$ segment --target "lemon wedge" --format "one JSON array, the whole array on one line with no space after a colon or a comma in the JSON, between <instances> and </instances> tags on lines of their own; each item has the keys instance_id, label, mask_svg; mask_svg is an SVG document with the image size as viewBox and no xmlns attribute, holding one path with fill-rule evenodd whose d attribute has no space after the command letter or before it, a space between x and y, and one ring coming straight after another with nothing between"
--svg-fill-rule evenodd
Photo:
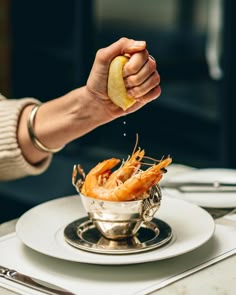
<instances>
[{"instance_id":1,"label":"lemon wedge","mask_svg":"<svg viewBox=\"0 0 236 295\"><path fill-rule=\"evenodd\" d=\"M112 61L109 68L108 83L108 95L112 102L123 109L124 111L126 110L133 105L136 101L135 99L127 94L127 89L126 89L123 77L123 69L124 65L128 62L129 58L125 56L116 56Z\"/></svg>"}]
</instances>

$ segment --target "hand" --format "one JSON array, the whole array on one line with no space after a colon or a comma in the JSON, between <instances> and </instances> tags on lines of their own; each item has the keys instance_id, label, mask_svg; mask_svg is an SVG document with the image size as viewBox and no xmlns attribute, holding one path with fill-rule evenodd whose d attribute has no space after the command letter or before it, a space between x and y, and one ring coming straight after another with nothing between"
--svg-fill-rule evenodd
<instances>
[{"instance_id":1,"label":"hand","mask_svg":"<svg viewBox=\"0 0 236 295\"><path fill-rule=\"evenodd\" d=\"M160 96L161 90L159 85L160 81L160 77L156 69L156 61L149 57L148 51L146 48L146 42L142 41L137 41L125 38L121 38L121 39L109 46L98 51L89 77L87 83L87 89L90 94L94 95L96 100L100 100L106 107L107 112L110 112L112 117L117 117L123 114L134 112L144 105ZM117 55L130 54L130 59L123 68L123 75L129 95L133 96L137 101L134 105L125 112L120 108L113 104L107 95L107 83L109 67L111 62Z\"/></svg>"}]
</instances>

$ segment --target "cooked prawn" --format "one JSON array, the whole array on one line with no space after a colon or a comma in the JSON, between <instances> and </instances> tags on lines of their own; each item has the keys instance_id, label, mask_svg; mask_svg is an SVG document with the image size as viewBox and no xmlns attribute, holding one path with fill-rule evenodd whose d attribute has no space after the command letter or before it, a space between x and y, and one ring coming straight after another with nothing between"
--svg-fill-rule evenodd
<instances>
[{"instance_id":1,"label":"cooked prawn","mask_svg":"<svg viewBox=\"0 0 236 295\"><path fill-rule=\"evenodd\" d=\"M107 180L104 185L105 188L112 188L119 185L119 184L123 183L138 171L141 166L141 160L143 159L144 155L144 150L139 149L135 152L134 152L132 156L127 159L117 170L113 172Z\"/></svg>"},{"instance_id":2,"label":"cooked prawn","mask_svg":"<svg viewBox=\"0 0 236 295\"><path fill-rule=\"evenodd\" d=\"M115 158L111 158L103 161L99 163L92 169L90 171L85 178L82 188L81 192L86 195L90 196L92 188L98 187L102 187L112 173L112 169L120 162L120 159ZM75 172L76 171L72 172L75 173Z\"/></svg>"},{"instance_id":3,"label":"cooked prawn","mask_svg":"<svg viewBox=\"0 0 236 295\"><path fill-rule=\"evenodd\" d=\"M138 134L136 134L136 140L131 157L130 155L127 160L123 162L119 169L112 173L108 179L104 186L106 188L113 188L118 185L124 182L129 178L136 173L141 166L141 161L143 158L145 153L143 149L142 151L141 148L137 148L138 142Z\"/></svg>"},{"instance_id":4,"label":"cooked prawn","mask_svg":"<svg viewBox=\"0 0 236 295\"><path fill-rule=\"evenodd\" d=\"M165 168L173 161L169 156L166 159L162 160L157 164L154 164L150 167L144 171L136 169L138 165L135 166L136 172L132 171L131 177L127 178L131 170L128 164L128 173L126 173L126 167L124 163L125 172L122 171L122 165L119 172L114 172L117 180L117 176L120 181L114 183L113 179L109 184L109 176L112 178L111 169L115 167L118 163L117 159L111 158L113 159L106 160L94 167L87 175L85 179L84 184L81 191L84 195L103 200L114 201L128 201L140 198L141 195L147 193L152 186L159 182L166 170ZM139 163L140 166L141 164L140 160L136 159ZM109 185L105 186L108 181ZM112 182L114 185L112 188Z\"/></svg>"}]
</instances>

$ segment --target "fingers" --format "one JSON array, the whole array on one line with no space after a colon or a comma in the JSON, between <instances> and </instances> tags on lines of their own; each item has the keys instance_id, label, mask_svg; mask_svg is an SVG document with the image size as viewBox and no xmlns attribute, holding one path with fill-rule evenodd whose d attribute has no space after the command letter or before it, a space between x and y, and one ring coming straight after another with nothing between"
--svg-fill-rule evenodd
<instances>
[{"instance_id":1,"label":"fingers","mask_svg":"<svg viewBox=\"0 0 236 295\"><path fill-rule=\"evenodd\" d=\"M162 87L158 86L154 88L141 98L137 99L137 101L132 107L128 109L126 113L131 113L135 111L136 111L141 108L146 104L154 100L160 96L161 92L161 88Z\"/></svg>"},{"instance_id":2,"label":"fingers","mask_svg":"<svg viewBox=\"0 0 236 295\"><path fill-rule=\"evenodd\" d=\"M124 37L109 46L105 48L103 48L97 51L97 55L96 56L99 61L105 64L110 64L110 63L115 57L119 55L123 55L126 53L131 54L144 50L146 46L146 42L144 41L138 41L131 39L129 39Z\"/></svg>"},{"instance_id":3,"label":"fingers","mask_svg":"<svg viewBox=\"0 0 236 295\"><path fill-rule=\"evenodd\" d=\"M116 42L107 47L101 49L97 51L96 57L87 82L87 86L92 93L96 93L104 101L111 101L110 100L107 94L107 81L109 69L112 60L119 55L129 54L130 58L123 68L123 76L125 81L125 85L129 95L135 98L137 102L131 109L135 110L139 108L143 105L156 98L161 94L160 85L160 77L156 67L156 63L154 59L150 57L148 50L146 48L146 41L138 41L126 38L121 38Z\"/></svg>"},{"instance_id":4,"label":"fingers","mask_svg":"<svg viewBox=\"0 0 236 295\"><path fill-rule=\"evenodd\" d=\"M144 51L132 55L129 61L124 68L125 84L129 94L136 99L141 99L145 96L151 97L153 93L158 94L157 87L160 83L160 78L159 74L156 69L156 62L154 58L150 57L147 50L142 50ZM156 89L153 91L151 90Z\"/></svg>"},{"instance_id":5,"label":"fingers","mask_svg":"<svg viewBox=\"0 0 236 295\"><path fill-rule=\"evenodd\" d=\"M158 86L152 89L142 97L141 101L145 104L157 98L161 95L161 88L158 84ZM139 99L136 101L140 101Z\"/></svg>"},{"instance_id":6,"label":"fingers","mask_svg":"<svg viewBox=\"0 0 236 295\"><path fill-rule=\"evenodd\" d=\"M154 88L156 88L159 84L160 78L159 80L159 76L156 71L143 83L137 86L131 87L133 88L128 88L128 94L137 100L139 98L141 98L149 92Z\"/></svg>"},{"instance_id":7,"label":"fingers","mask_svg":"<svg viewBox=\"0 0 236 295\"><path fill-rule=\"evenodd\" d=\"M148 52L146 49L132 55L131 55L129 60L124 67L123 72L123 76L126 77L131 76L136 74L141 70L148 60ZM130 78L131 79L127 79L127 82L132 79ZM140 72L139 75L140 76L141 76ZM134 75L133 77L135 77Z\"/></svg>"}]
</instances>

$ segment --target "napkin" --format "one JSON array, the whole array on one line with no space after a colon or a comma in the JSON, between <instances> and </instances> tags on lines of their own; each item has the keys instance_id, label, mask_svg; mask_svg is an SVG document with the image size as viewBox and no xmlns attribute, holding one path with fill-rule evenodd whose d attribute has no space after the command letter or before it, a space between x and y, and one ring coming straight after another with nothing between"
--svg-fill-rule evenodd
<instances>
[{"instance_id":1,"label":"napkin","mask_svg":"<svg viewBox=\"0 0 236 295\"><path fill-rule=\"evenodd\" d=\"M188 253L172 258L161 260L155 262L132 265L95 265L66 261L41 254L25 246L14 233L5 236L0 239L0 258L1 264L9 268L16 269L21 272L58 285L80 295L89 295L93 294L100 295L121 295L144 295L164 287L173 282L200 270L227 257L236 253L236 225L232 225L216 223L216 229L212 238L202 246ZM4 279L0 279L0 285L24 295L37 295L41 293L28 289L10 282Z\"/></svg>"}]
</instances>

